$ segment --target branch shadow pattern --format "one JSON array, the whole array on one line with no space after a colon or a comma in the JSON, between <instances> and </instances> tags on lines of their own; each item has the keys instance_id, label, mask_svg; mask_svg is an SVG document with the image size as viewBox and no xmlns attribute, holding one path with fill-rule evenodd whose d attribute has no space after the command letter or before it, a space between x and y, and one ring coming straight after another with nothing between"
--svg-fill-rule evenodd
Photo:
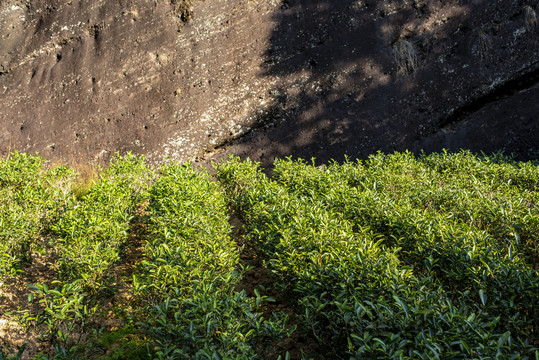
<instances>
[{"instance_id":1,"label":"branch shadow pattern","mask_svg":"<svg viewBox=\"0 0 539 360\"><path fill-rule=\"evenodd\" d=\"M424 140L441 131L447 115L469 100L489 92L493 83L521 69L525 69L539 59L534 33L526 30L525 15L526 1L507 2L421 1L373 0L283 0L275 17L276 24L270 39L264 64L264 75L278 78L278 86L272 92L274 99L270 121L232 146L231 152L258 160L269 166L274 158L292 155L305 158L316 157L320 162L343 159L345 155L354 158L363 158L379 150L386 152L409 150L419 152L425 147ZM495 151L503 148L504 142L489 143L488 139L476 140L481 132L455 142L456 150L467 148L476 151ZM528 102L531 114L525 112L525 128L529 130L534 107ZM489 38L489 52L481 52L481 40ZM529 143L528 155L537 151L537 145ZM429 140L428 151L441 151ZM532 88L531 99L538 91Z\"/></svg>"}]
</instances>

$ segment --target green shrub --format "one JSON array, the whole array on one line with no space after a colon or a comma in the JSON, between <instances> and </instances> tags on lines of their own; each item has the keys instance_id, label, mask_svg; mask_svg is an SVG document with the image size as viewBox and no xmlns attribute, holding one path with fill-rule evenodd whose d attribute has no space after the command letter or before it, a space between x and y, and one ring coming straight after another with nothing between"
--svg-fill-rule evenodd
<instances>
[{"instance_id":1,"label":"green shrub","mask_svg":"<svg viewBox=\"0 0 539 360\"><path fill-rule=\"evenodd\" d=\"M272 181L265 177L254 163L233 159L217 168L217 175L230 195L231 202L244 220L248 240L269 258L268 265L283 281L283 286L293 291L297 302L305 311L304 318L319 339L336 344L347 344L350 354L357 357L421 358L526 357L535 350L527 341L537 321L539 277L527 260L534 258L537 220L536 203L539 172L534 164L517 164L498 155L494 157L478 157L465 152L454 155L443 154L415 159L410 153L372 156L366 163L332 164L318 168L301 161L284 160L276 162ZM515 225L527 237L526 241L518 241Z\"/></svg>"},{"instance_id":2,"label":"green shrub","mask_svg":"<svg viewBox=\"0 0 539 360\"><path fill-rule=\"evenodd\" d=\"M61 277L65 279L84 279L84 287L97 290L105 287L110 277L110 267L119 260L121 248L127 239L129 227L137 204L142 201L150 179L151 173L141 158L129 154L125 156L112 159L110 166L103 174L102 178L82 197L80 201L72 200L74 204L51 228L57 238L58 265Z\"/></svg>"},{"instance_id":3,"label":"green shrub","mask_svg":"<svg viewBox=\"0 0 539 360\"><path fill-rule=\"evenodd\" d=\"M49 224L55 220L63 210L69 198L69 190L74 177L73 172L66 167L62 166L46 169L42 158L15 152L5 159L0 160L0 276L8 274L14 275L22 270L24 263L31 261L32 252L38 248L38 240L45 234Z\"/></svg>"},{"instance_id":4,"label":"green shrub","mask_svg":"<svg viewBox=\"0 0 539 360\"><path fill-rule=\"evenodd\" d=\"M149 220L150 235L146 245L146 259L142 264L142 273L134 280L137 293L151 304L140 324L158 345L156 355L160 359L255 359L261 347L268 341L285 335L284 323L280 320L264 320L257 309L262 298L255 299L247 298L244 292L236 292L241 273L238 247L230 237L231 230L228 220L226 203L217 183L210 181L207 174L197 172L190 167L170 164L160 168L161 175L150 191Z\"/></svg>"}]
</instances>

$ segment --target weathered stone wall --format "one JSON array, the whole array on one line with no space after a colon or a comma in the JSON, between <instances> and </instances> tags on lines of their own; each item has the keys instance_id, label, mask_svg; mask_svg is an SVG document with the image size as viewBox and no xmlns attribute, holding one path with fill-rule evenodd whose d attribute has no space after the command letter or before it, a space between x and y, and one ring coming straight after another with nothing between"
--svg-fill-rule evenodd
<instances>
[{"instance_id":1,"label":"weathered stone wall","mask_svg":"<svg viewBox=\"0 0 539 360\"><path fill-rule=\"evenodd\" d=\"M213 0L196 4L197 19L178 33L178 20L174 15L173 6L166 1L138 0L118 1L96 0L48 1L3 1L0 6L2 30L0 92L1 99L0 118L0 149L3 153L15 149L32 152L38 151L48 157L92 159L96 157L106 158L116 151L133 151L150 155L156 159L169 156L183 160L192 158L199 150L213 146L222 138L241 132L241 125L249 121L247 109L257 108L263 104L271 78L256 76L260 72L259 61L265 51L271 17L269 13L277 5L265 2Z\"/></svg>"},{"instance_id":2,"label":"weathered stone wall","mask_svg":"<svg viewBox=\"0 0 539 360\"><path fill-rule=\"evenodd\" d=\"M293 155L321 158L364 157L375 151L460 149L515 152L523 158L538 158L538 33L536 1L340 0L218 0L194 1L192 20L178 33L178 19L169 0L0 0L0 156L13 149L36 152L51 158L86 160L105 159L118 150L142 153L159 162L165 155L184 162L215 146L242 136L226 150L270 163L274 156ZM245 136L252 127L261 127Z\"/></svg>"}]
</instances>

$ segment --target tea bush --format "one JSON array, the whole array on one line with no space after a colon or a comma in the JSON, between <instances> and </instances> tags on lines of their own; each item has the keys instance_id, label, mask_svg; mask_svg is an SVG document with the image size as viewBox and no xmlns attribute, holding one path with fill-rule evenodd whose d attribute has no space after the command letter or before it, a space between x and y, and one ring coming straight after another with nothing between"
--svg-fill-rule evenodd
<instances>
[{"instance_id":1,"label":"tea bush","mask_svg":"<svg viewBox=\"0 0 539 360\"><path fill-rule=\"evenodd\" d=\"M414 158L410 153L372 156L368 161L316 167L302 161L282 160L276 162L272 180L265 177L256 164L233 159L217 168L217 175L229 193L231 202L246 224L247 237L268 259L268 265L283 281L283 286L293 291L297 302L305 311L304 318L319 339L337 344L342 357L346 346L349 354L358 358L526 358L535 351L528 341L537 330L539 295L539 277L531 263L536 256L538 167L533 164L518 164L502 156L477 157L463 151L459 154L441 154Z\"/></svg>"},{"instance_id":2,"label":"tea bush","mask_svg":"<svg viewBox=\"0 0 539 360\"><path fill-rule=\"evenodd\" d=\"M140 202L149 184L151 173L142 158L129 154L123 157L117 157L111 160L110 167L104 172L102 178L77 202L75 198L73 207L64 213L60 220L51 226L52 231L57 237L58 266L60 271L60 276L66 279L83 279L81 286L96 290L106 287L106 283L110 275L110 269L113 264L118 261L121 248L127 239L130 222L134 214L136 204Z\"/></svg>"},{"instance_id":3,"label":"tea bush","mask_svg":"<svg viewBox=\"0 0 539 360\"><path fill-rule=\"evenodd\" d=\"M128 237L128 232L136 204L142 200L151 178L151 172L147 167L142 158L129 154L113 158L108 169L104 171L101 178L79 199L73 194L71 186L67 189L61 215L49 223L47 229L49 233L46 242L55 249L50 271L59 277L50 283L38 283L30 285L29 302L38 303L20 311L22 322L30 329L38 331L41 337L54 345L57 353L53 358L66 359L75 359L84 350L80 340L89 338L90 329L95 325L90 320L98 315L98 302L106 292L109 296L113 293L111 281L113 274L111 270L120 258L121 249ZM27 199L26 194L20 193Z\"/></svg>"},{"instance_id":4,"label":"tea bush","mask_svg":"<svg viewBox=\"0 0 539 360\"><path fill-rule=\"evenodd\" d=\"M160 168L160 176L150 191L149 219L150 235L146 245L146 258L142 263L142 272L135 280L136 292L151 304L140 324L151 336L158 345L156 356L160 359L256 359L264 344L286 334L284 322L276 318L264 320L257 309L264 298L251 299L242 291L236 291L241 274L238 247L230 237L231 230L228 220L226 203L217 183L210 181L208 175L197 172L190 167L170 164Z\"/></svg>"},{"instance_id":5,"label":"tea bush","mask_svg":"<svg viewBox=\"0 0 539 360\"><path fill-rule=\"evenodd\" d=\"M23 263L31 260L32 252L39 247L37 242L46 230L49 223L53 221L64 208L68 199L71 183L75 174L65 166L46 169L42 158L16 152L4 159L0 160L0 277L9 274L14 275L22 270Z\"/></svg>"},{"instance_id":6,"label":"tea bush","mask_svg":"<svg viewBox=\"0 0 539 360\"><path fill-rule=\"evenodd\" d=\"M217 182L188 165L164 164L156 175L139 156L116 156L96 181L80 190L74 182L76 173L64 166L47 168L40 157L16 153L0 161L0 276L22 276L36 251L53 248L48 257L53 281L29 286L29 299L35 304L19 312L24 323L55 347L55 353L36 355L35 359L72 359L93 356L91 347L126 338L109 356L119 358L129 353L142 358L177 359L267 359L278 342L295 328L286 326L287 316L269 313L263 302L272 300L257 293L251 298L242 289L241 249L233 239L227 212L232 211L244 221L244 242L256 250L276 277L275 287L287 296L289 310L299 310L300 325L327 350L326 358L343 359L539 359L539 351L529 341L538 338L539 300L538 254L539 214L539 166L535 163L520 163L502 155L478 156L465 152L454 154L444 153L415 157L409 153L377 154L364 161L327 164L317 167L302 160L277 160L271 179L255 163L235 158L216 166ZM131 284L122 283L131 294L124 310L124 329L115 333L96 329L107 310L100 308L115 291L113 280L123 257L136 270ZM132 260L123 255L131 235L144 243L144 254ZM21 358L24 348L17 353L8 346L0 346L0 358ZM135 219L146 231L133 233L135 210L150 203Z\"/></svg>"}]
</instances>

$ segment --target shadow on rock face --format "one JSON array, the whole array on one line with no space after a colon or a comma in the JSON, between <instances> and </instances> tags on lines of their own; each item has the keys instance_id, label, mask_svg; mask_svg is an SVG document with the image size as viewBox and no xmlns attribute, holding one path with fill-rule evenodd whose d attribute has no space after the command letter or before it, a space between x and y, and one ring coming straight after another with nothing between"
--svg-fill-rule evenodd
<instances>
[{"instance_id":1,"label":"shadow on rock face","mask_svg":"<svg viewBox=\"0 0 539 360\"><path fill-rule=\"evenodd\" d=\"M227 152L253 158L269 166L274 158L291 155L305 158L316 157L321 163L331 159L342 160L345 155L354 158L364 158L376 151L438 151L445 147L455 150L462 148L488 152L502 150L513 152L522 159L537 158L539 145L538 129L537 86L538 42L536 28L527 24L531 7L524 1L427 1L289 0L282 2L266 54L265 74L279 77L279 87L273 91L274 101L272 110L260 124L261 128L230 147ZM521 79L532 79L523 86Z\"/></svg>"}]
</instances>

